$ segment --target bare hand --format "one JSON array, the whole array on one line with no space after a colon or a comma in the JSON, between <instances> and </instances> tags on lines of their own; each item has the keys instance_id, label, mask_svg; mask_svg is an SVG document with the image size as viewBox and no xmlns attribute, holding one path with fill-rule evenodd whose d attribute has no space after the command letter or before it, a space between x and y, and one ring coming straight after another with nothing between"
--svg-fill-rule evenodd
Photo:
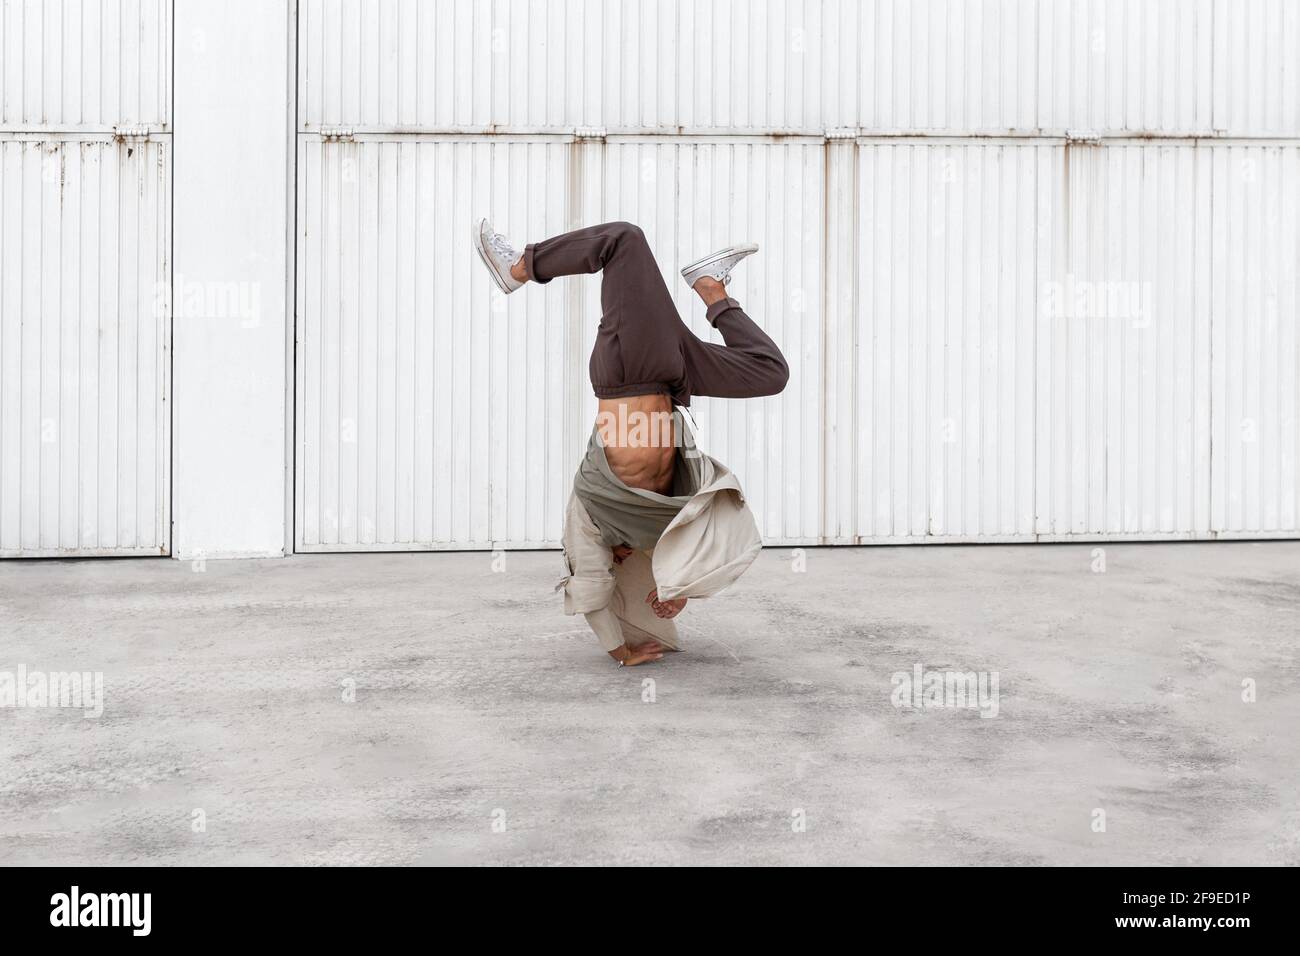
<instances>
[{"instance_id":1,"label":"bare hand","mask_svg":"<svg viewBox=\"0 0 1300 956\"><path fill-rule=\"evenodd\" d=\"M620 564L634 552L632 548L620 545L613 548L613 559L616 564Z\"/></svg>"},{"instance_id":2,"label":"bare hand","mask_svg":"<svg viewBox=\"0 0 1300 956\"><path fill-rule=\"evenodd\" d=\"M667 620L675 618L687 604L687 598L659 601L657 588L650 592L646 599L646 603L650 604L657 617Z\"/></svg>"}]
</instances>

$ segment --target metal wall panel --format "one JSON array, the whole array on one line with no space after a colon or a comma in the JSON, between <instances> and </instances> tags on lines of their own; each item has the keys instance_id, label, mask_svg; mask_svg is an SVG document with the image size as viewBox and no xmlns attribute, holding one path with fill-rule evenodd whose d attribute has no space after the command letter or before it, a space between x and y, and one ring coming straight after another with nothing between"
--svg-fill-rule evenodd
<instances>
[{"instance_id":1,"label":"metal wall panel","mask_svg":"<svg viewBox=\"0 0 1300 956\"><path fill-rule=\"evenodd\" d=\"M1211 85L1215 20L1210 0L1039 0L1039 52L1038 124L1042 129L1119 133L1211 133Z\"/></svg>"},{"instance_id":2,"label":"metal wall panel","mask_svg":"<svg viewBox=\"0 0 1300 956\"><path fill-rule=\"evenodd\" d=\"M858 110L826 117L826 126L861 126L864 132L972 131L989 132L1032 131L1037 124L1036 78L1039 0L869 0L857 12L860 40L851 44L840 39L847 31L826 30L825 59L843 55L857 62ZM854 17L847 8L841 16ZM851 76L837 82L852 83Z\"/></svg>"},{"instance_id":3,"label":"metal wall panel","mask_svg":"<svg viewBox=\"0 0 1300 956\"><path fill-rule=\"evenodd\" d=\"M762 0L753 4L739 1L681 0L677 10L677 52L666 59L678 63L678 86L674 103L676 124L690 129L817 131L828 125L851 125L850 121L837 122L833 119L848 104L841 96L851 88L854 56L834 61L824 58L823 3L794 0ZM617 126L626 126L620 111Z\"/></svg>"},{"instance_id":4,"label":"metal wall panel","mask_svg":"<svg viewBox=\"0 0 1300 956\"><path fill-rule=\"evenodd\" d=\"M306 0L300 7L300 125L307 132L337 126L373 131L553 131L582 127L628 132L696 130L814 132L829 128L1010 130L1031 128L1035 121L1035 0L757 0L646 0L634 4L579 0L418 3L414 0Z\"/></svg>"},{"instance_id":5,"label":"metal wall panel","mask_svg":"<svg viewBox=\"0 0 1300 956\"><path fill-rule=\"evenodd\" d=\"M337 126L375 131L554 132L579 127L629 133L698 131L815 133L848 127L870 133L1137 134L1267 136L1300 134L1300 6L1292 0L759 0L652 0L612 4L594 0L520 0L420 2L416 0L305 0L300 6L300 125L307 132ZM141 53L142 72L154 62Z\"/></svg>"},{"instance_id":6,"label":"metal wall panel","mask_svg":"<svg viewBox=\"0 0 1300 956\"><path fill-rule=\"evenodd\" d=\"M298 256L297 536L301 550L355 550L557 544L573 458L564 448L565 420L554 414L569 393L563 284L507 298L490 287L469 241L472 220L487 209L519 235L542 236L565 229L569 146L536 142L440 142L412 139L333 143L303 137L299 147Z\"/></svg>"},{"instance_id":7,"label":"metal wall panel","mask_svg":"<svg viewBox=\"0 0 1300 956\"><path fill-rule=\"evenodd\" d=\"M0 0L0 129L101 130L122 126L167 126L170 121L171 33L171 0Z\"/></svg>"},{"instance_id":8,"label":"metal wall panel","mask_svg":"<svg viewBox=\"0 0 1300 956\"><path fill-rule=\"evenodd\" d=\"M1214 0L1214 123L1216 130L1235 136L1273 137L1277 136L1300 137L1300 4L1292 0Z\"/></svg>"},{"instance_id":9,"label":"metal wall panel","mask_svg":"<svg viewBox=\"0 0 1300 956\"><path fill-rule=\"evenodd\" d=\"M658 0L634 3L576 0L420 3L415 0L307 0L300 6L300 123L306 131L338 125L367 130L551 130L585 126L624 130L675 130L682 126L745 128L821 128L823 60L819 56L821 3L775 0L752 4Z\"/></svg>"},{"instance_id":10,"label":"metal wall panel","mask_svg":"<svg viewBox=\"0 0 1300 956\"><path fill-rule=\"evenodd\" d=\"M300 125L306 130L339 125L369 130L464 130L561 128L608 123L654 127L675 125L677 0L611 4L600 0L555 0L541 4L524 0L420 2L416 0L304 0L299 7Z\"/></svg>"},{"instance_id":11,"label":"metal wall panel","mask_svg":"<svg viewBox=\"0 0 1300 956\"><path fill-rule=\"evenodd\" d=\"M828 536L841 540L854 533L863 540L982 539L1025 535L1033 532L1035 234L1039 176L1052 173L1048 147L902 144L865 144L859 157L856 309L854 386L833 398L854 403L856 454L839 462L857 482L854 501L843 499Z\"/></svg>"},{"instance_id":12,"label":"metal wall panel","mask_svg":"<svg viewBox=\"0 0 1300 956\"><path fill-rule=\"evenodd\" d=\"M1210 153L1201 147L1128 145L1066 148L1061 169L1066 206L1049 206L1050 214L1040 218L1037 405L1039 445L1036 531L1043 535L1148 535L1183 536L1210 531L1209 514L1210 222Z\"/></svg>"},{"instance_id":13,"label":"metal wall panel","mask_svg":"<svg viewBox=\"0 0 1300 956\"><path fill-rule=\"evenodd\" d=\"M33 139L0 139L0 556L166 553L169 540L169 346L168 342L169 162L166 144Z\"/></svg>"},{"instance_id":14,"label":"metal wall panel","mask_svg":"<svg viewBox=\"0 0 1300 956\"><path fill-rule=\"evenodd\" d=\"M1280 532L1295 534L1300 506L1300 332L1300 167L1300 147L1222 146L1213 147L1213 228L1210 256L1213 268L1212 389L1212 527L1230 534L1260 535Z\"/></svg>"}]
</instances>

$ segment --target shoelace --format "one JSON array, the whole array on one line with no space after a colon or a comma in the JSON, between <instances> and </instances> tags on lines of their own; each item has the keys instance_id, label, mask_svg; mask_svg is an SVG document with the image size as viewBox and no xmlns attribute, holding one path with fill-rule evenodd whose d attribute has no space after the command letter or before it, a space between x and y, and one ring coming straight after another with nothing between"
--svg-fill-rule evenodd
<instances>
[{"instance_id":1,"label":"shoelace","mask_svg":"<svg viewBox=\"0 0 1300 956\"><path fill-rule=\"evenodd\" d=\"M501 258L513 261L518 258L518 254L504 237L500 234L493 232L488 239L488 244Z\"/></svg>"}]
</instances>

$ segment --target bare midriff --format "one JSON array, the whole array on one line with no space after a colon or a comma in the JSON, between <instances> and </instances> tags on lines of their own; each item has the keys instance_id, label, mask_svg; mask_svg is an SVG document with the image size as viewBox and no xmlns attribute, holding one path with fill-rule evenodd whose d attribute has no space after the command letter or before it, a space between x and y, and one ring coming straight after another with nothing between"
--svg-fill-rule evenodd
<instances>
[{"instance_id":1,"label":"bare midriff","mask_svg":"<svg viewBox=\"0 0 1300 956\"><path fill-rule=\"evenodd\" d=\"M615 476L627 486L667 495L671 491L676 447L673 431L671 398L665 394L651 394L598 400L598 424L607 462Z\"/></svg>"}]
</instances>

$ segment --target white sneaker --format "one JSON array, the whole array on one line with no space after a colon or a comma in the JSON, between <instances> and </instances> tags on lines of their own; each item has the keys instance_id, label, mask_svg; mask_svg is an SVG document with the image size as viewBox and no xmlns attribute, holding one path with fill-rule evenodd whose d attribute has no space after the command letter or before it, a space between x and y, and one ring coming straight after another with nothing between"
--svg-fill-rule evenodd
<instances>
[{"instance_id":1,"label":"white sneaker","mask_svg":"<svg viewBox=\"0 0 1300 956\"><path fill-rule=\"evenodd\" d=\"M693 287L696 281L703 277L707 276L725 284L729 281L731 271L742 260L758 251L758 244L747 243L726 247L682 268L681 273L687 284Z\"/></svg>"},{"instance_id":2,"label":"white sneaker","mask_svg":"<svg viewBox=\"0 0 1300 956\"><path fill-rule=\"evenodd\" d=\"M506 237L494 231L487 219L483 218L478 221L473 230L473 240L475 247L497 286L504 293L508 294L521 287L523 283L513 277L509 269L518 262L522 254L514 248Z\"/></svg>"}]
</instances>

